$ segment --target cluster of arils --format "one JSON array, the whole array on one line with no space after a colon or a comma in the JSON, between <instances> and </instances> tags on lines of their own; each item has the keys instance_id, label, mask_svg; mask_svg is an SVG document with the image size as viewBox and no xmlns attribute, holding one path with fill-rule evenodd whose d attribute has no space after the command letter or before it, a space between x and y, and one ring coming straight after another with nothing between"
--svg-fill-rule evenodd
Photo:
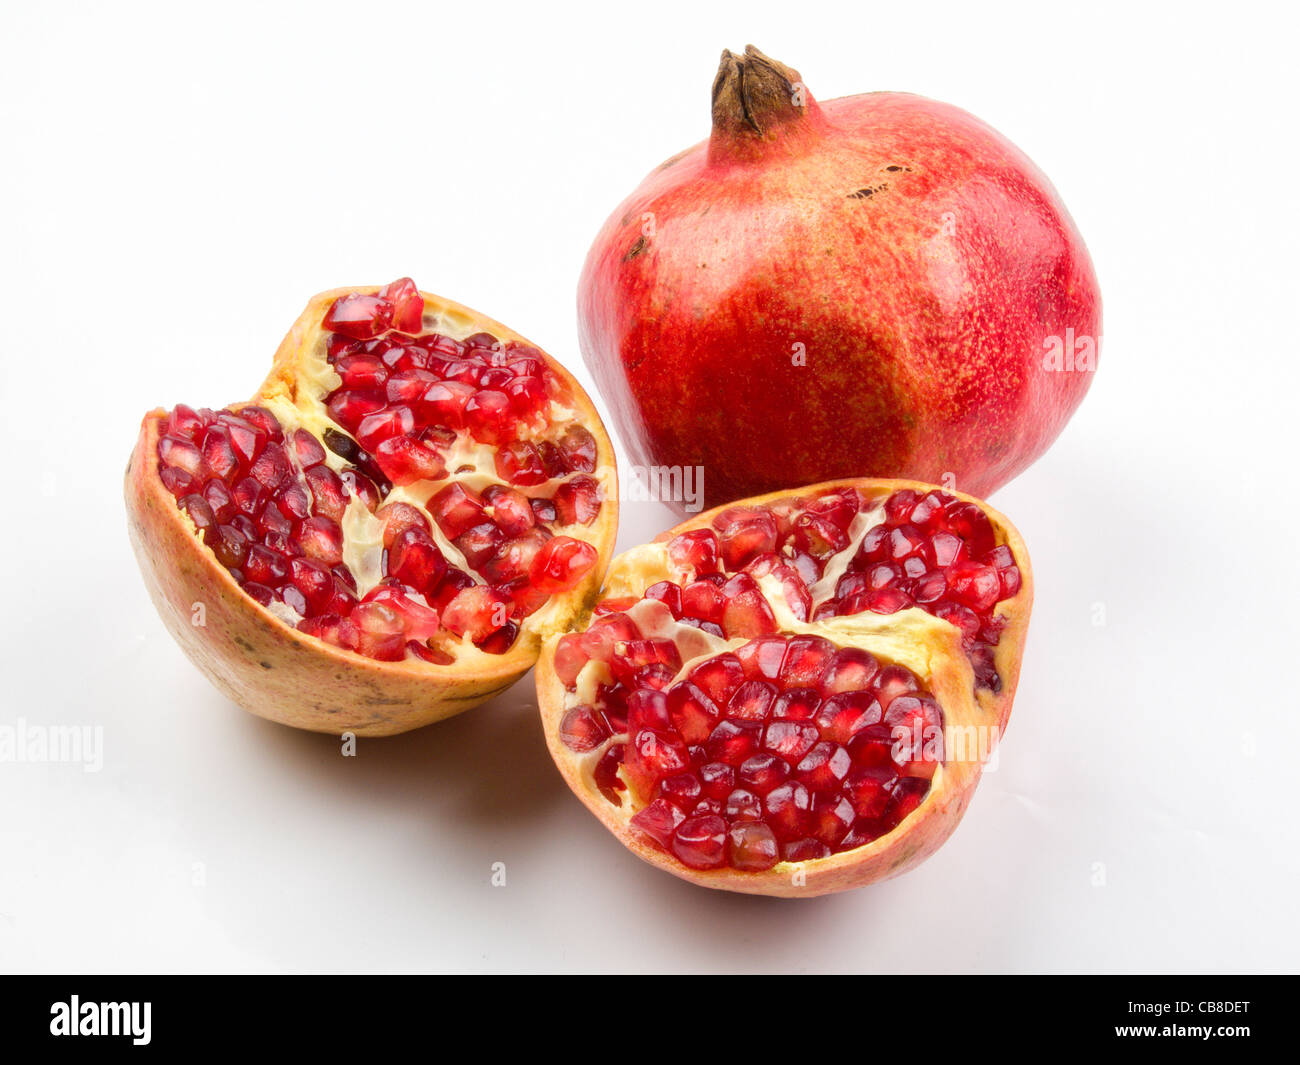
<instances>
[{"instance_id":1,"label":"cluster of arils","mask_svg":"<svg viewBox=\"0 0 1300 1065\"><path fill-rule=\"evenodd\" d=\"M320 356L338 383L311 401L313 411L273 412L254 405L216 412L179 406L170 412L158 443L159 475L220 561L249 595L311 635L378 660L418 657L438 664L454 660L454 642L467 639L483 651L500 654L512 648L524 619L580 580L597 561L597 551L581 535L602 511L596 440L570 412L571 388L536 348L478 332L461 339L424 327L423 298L408 278L370 294L354 293L336 298L324 318Z\"/></svg>"}]
</instances>

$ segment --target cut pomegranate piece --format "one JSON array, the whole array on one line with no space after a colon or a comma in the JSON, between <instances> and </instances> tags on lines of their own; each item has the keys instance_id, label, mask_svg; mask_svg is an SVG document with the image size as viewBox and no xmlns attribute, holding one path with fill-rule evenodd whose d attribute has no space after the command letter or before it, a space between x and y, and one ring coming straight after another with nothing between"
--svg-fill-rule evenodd
<instances>
[{"instance_id":1,"label":"cut pomegranate piece","mask_svg":"<svg viewBox=\"0 0 1300 1065\"><path fill-rule=\"evenodd\" d=\"M469 310L420 292L408 277L378 289L330 293L314 299L282 344L263 392L251 404L215 411L182 406L146 417L128 479L128 504L141 566L176 637L220 687L260 714L304 727L374 734L403 730L469 707L527 669L535 654L535 629L563 624L590 592L616 533L612 449L582 392L545 353ZM183 603L203 602L219 616L208 634L171 623ZM401 667L372 675L338 649ZM467 337L437 332L479 321ZM530 499L530 487L553 479L556 486ZM501 666L482 666L483 654L501 658Z\"/></svg>"},{"instance_id":2,"label":"cut pomegranate piece","mask_svg":"<svg viewBox=\"0 0 1300 1065\"><path fill-rule=\"evenodd\" d=\"M732 504L613 562L609 598L597 603L589 630L560 637L538 674L539 698L553 756L570 784L606 824L650 862L700 884L772 894L820 893L875 880L922 859L952 831L982 768L969 740L950 748L945 730L974 727L976 748L1002 728L1011 703L1006 678L1017 673L1027 605L1026 557L1013 528L974 502L936 488L858 482L850 487L814 488L799 496ZM599 628L617 618L641 626L632 638L602 639ZM586 713L609 726L610 745L589 747ZM588 757L628 784L626 790L594 784ZM582 712L557 732L559 719L577 706Z\"/></svg>"}]
</instances>

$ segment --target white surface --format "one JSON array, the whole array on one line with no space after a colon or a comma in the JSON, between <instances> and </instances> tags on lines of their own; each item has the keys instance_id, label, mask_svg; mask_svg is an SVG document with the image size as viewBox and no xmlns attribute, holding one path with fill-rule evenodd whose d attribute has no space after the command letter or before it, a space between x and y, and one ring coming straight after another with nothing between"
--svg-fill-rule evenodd
<instances>
[{"instance_id":1,"label":"white surface","mask_svg":"<svg viewBox=\"0 0 1300 1065\"><path fill-rule=\"evenodd\" d=\"M1037 4L795 5L489 8L485 5L123 5L6 5L0 73L4 509L3 722L103 725L104 767L0 764L0 968L18 970L1271 970L1296 968L1296 645L1297 232L1294 31L1281 7L1094 4L1085 13ZM154 404L231 402L251 393L284 329L316 290L401 276L505 319L577 368L574 287L584 251L606 214L654 165L707 133L709 87L720 49L752 43L798 67L818 98L884 88L914 90L965 106L1017 141L1053 178L1090 244L1105 295L1106 343L1093 391L1055 448L994 500L1018 523L1032 551L1039 586L1020 693L1002 756L953 839L922 868L896 881L830 899L793 903L719 895L684 885L627 855L566 790L544 751L528 680L465 717L340 758L337 741L261 723L222 699L183 657L155 617L127 546L119 479L141 414ZM629 504L620 544L639 542L670 523L664 508ZM496 861L506 863L506 887L489 883Z\"/></svg>"}]
</instances>

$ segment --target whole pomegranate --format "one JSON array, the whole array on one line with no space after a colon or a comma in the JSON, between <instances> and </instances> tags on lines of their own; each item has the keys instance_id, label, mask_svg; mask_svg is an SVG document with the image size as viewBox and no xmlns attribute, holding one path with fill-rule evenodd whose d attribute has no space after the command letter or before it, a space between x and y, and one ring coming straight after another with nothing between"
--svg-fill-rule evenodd
<instances>
[{"instance_id":1,"label":"whole pomegranate","mask_svg":"<svg viewBox=\"0 0 1300 1065\"><path fill-rule=\"evenodd\" d=\"M578 288L581 349L635 462L645 467L702 468L708 505L789 486L852 476L904 477L945 483L984 497L1027 467L1057 436L1090 385L1101 329L1101 303L1092 266L1080 235L1046 177L1012 143L963 110L914 95L879 92L817 103L794 71L749 47L743 57L725 51L714 85L711 138L661 164L611 215L590 250Z\"/></svg>"},{"instance_id":2,"label":"whole pomegranate","mask_svg":"<svg viewBox=\"0 0 1300 1065\"><path fill-rule=\"evenodd\" d=\"M383 287L332 290L313 298L280 345L270 374L252 401L217 411L180 406L146 414L125 478L132 543L156 608L184 651L220 690L249 711L286 724L318 731L381 735L400 732L467 710L509 686L534 664L543 636L564 631L596 592L616 534L618 508L613 450L587 395L556 361L505 326L461 305L421 291L407 277Z\"/></svg>"},{"instance_id":3,"label":"whole pomegranate","mask_svg":"<svg viewBox=\"0 0 1300 1065\"><path fill-rule=\"evenodd\" d=\"M966 495L907 480L854 480L764 496L706 513L615 559L591 616L574 632L547 640L535 675L548 749L569 786L622 843L649 863L704 886L749 893L792 896L825 894L896 875L930 855L956 827L1011 711L1032 600L1028 553L1015 529L997 512Z\"/></svg>"}]
</instances>

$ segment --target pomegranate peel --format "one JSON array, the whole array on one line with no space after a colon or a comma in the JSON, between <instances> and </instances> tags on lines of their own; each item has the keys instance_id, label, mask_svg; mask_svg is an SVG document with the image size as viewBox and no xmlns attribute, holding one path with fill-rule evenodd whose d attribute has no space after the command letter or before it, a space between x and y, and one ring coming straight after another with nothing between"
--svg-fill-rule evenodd
<instances>
[{"instance_id":1,"label":"pomegranate peel","mask_svg":"<svg viewBox=\"0 0 1300 1065\"><path fill-rule=\"evenodd\" d=\"M540 711L549 750L569 788L628 849L656 867L703 886L748 893L795 897L835 892L897 875L924 860L955 830L1011 710L1032 599L1032 576L1024 543L1005 517L969 496L910 481L860 480L835 482L758 497L702 514L613 560L594 610L571 633L546 639L536 672ZM692 587L714 564L706 529L720 541L717 554L741 563L745 545L763 547L750 528L772 516L779 558L797 554L799 527L857 497L844 545L825 552L808 587L814 611L832 601L844 578L870 565L864 545L877 527L903 528L913 512L923 518L927 544L961 526L961 540L1016 574L993 605L982 608L974 635L920 603L885 614L869 608L800 621L776 564L746 561L766 608L740 611L737 632L687 614L665 584ZM933 567L955 591L974 596L960 553ZM914 721L927 746L913 746L893 728ZM731 564L718 562L725 572L704 579L725 586L736 580ZM708 597L697 597L695 610L717 610ZM896 590L914 586L924 575L895 581ZM749 584L737 580L735 597L753 595Z\"/></svg>"},{"instance_id":2,"label":"pomegranate peel","mask_svg":"<svg viewBox=\"0 0 1300 1065\"><path fill-rule=\"evenodd\" d=\"M513 330L462 305L423 292L405 279L390 286L331 290L314 297L283 339L266 380L251 401L217 412L151 410L145 417L125 476L130 538L153 602L169 631L200 670L231 700L261 717L313 731L379 736L403 732L467 710L509 687L533 665L542 640L591 607L616 535L618 508L614 452L594 406L568 371ZM345 428L334 415L344 385L338 361L353 358L352 377L369 372L364 354L345 354L352 345L389 348L390 365L372 371L389 381L405 372L392 353L419 340L449 373L477 375L476 385L446 390L473 399L521 377L545 384L530 408L469 428L428 407L410 427L399 381L376 412L400 431L380 430L364 448L365 419ZM262 509L239 528L264 538L224 561L194 516L190 480L226 498L257 492L257 478L280 487L251 504ZM548 457L543 477L529 485L513 484L496 469L507 439ZM581 478L582 522L557 517L551 496ZM452 537L454 512L436 506L456 491L477 511L478 523ZM564 549L549 551L545 590L534 588L527 569L548 542ZM358 297L372 300L369 320L357 314ZM184 422L194 434L201 457L194 458ZM493 365L494 357L519 373L513 378ZM262 438L267 425L277 425L282 437ZM417 450L418 464L399 453Z\"/></svg>"}]
</instances>

